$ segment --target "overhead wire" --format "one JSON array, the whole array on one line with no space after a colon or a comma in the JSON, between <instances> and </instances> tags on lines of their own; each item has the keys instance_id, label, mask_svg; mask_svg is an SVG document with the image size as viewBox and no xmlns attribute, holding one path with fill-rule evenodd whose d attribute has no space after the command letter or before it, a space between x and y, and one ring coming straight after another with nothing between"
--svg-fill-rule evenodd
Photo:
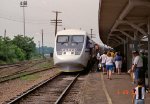
<instances>
[{"instance_id":1,"label":"overhead wire","mask_svg":"<svg viewBox=\"0 0 150 104\"><path fill-rule=\"evenodd\" d=\"M24 21L20 20L14 19L6 17L2 17L0 16L1 19L3 19L16 22L22 23ZM26 21L26 23L31 24L45 24L49 25L51 23L46 22L48 23L42 22L44 23L40 22L42 23L38 22L34 22ZM27 20L27 19L26 18L26 20ZM37 19L37 21L38 21L38 20Z\"/></svg>"}]
</instances>

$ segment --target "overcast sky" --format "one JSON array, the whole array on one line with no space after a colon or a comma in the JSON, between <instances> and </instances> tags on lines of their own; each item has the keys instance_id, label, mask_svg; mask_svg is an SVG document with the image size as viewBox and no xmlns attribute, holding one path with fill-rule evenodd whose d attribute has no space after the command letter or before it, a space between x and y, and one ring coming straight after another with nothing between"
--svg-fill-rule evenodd
<instances>
[{"instance_id":1,"label":"overcast sky","mask_svg":"<svg viewBox=\"0 0 150 104\"><path fill-rule=\"evenodd\" d=\"M50 20L55 19L55 13L51 12L53 11L60 11L63 13L59 14L59 19L62 19L62 26L58 27L58 31L64 29L64 28L68 29L72 28L76 29L80 29L81 28L89 33L91 28L93 29L93 33L96 34L97 39L94 39L95 41L100 43L100 40L98 34L98 16L99 0L27 0L29 6L25 8L26 24L26 35L30 37L34 37L34 40L36 44L40 41L41 41L41 29L45 30L44 31L44 45L47 46L54 46L54 32L55 28L53 27L55 26L50 23ZM1 3L0 10L0 35L3 36L5 28L7 31L7 36L13 38L13 36L19 34L23 34L23 8L20 7L20 1L22 0L0 0L0 5Z\"/></svg>"}]
</instances>

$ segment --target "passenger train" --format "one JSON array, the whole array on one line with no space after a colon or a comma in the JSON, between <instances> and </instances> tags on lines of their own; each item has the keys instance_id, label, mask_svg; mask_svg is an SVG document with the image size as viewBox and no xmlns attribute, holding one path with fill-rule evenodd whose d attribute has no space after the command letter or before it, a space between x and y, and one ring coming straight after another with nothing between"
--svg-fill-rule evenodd
<instances>
[{"instance_id":1,"label":"passenger train","mask_svg":"<svg viewBox=\"0 0 150 104\"><path fill-rule=\"evenodd\" d=\"M60 67L61 71L66 72L75 72L84 70L88 63L90 59L90 55L92 47L94 46L94 42L90 39L88 35L85 31L81 30L71 29L67 29L69 30L65 30L59 31L56 35L55 41L54 54L54 65Z\"/></svg>"}]
</instances>

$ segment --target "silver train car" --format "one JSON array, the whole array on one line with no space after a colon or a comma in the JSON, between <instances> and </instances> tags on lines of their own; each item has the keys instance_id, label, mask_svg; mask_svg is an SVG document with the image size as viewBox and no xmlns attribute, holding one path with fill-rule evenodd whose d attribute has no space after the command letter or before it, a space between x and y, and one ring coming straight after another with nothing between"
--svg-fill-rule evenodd
<instances>
[{"instance_id":1,"label":"silver train car","mask_svg":"<svg viewBox=\"0 0 150 104\"><path fill-rule=\"evenodd\" d=\"M84 70L87 65L89 60L90 60L90 49L91 49L93 45L92 44L93 40L92 42L91 40L86 32L82 30L69 29L67 30L63 30L57 33L56 36L55 40L54 55L54 65L59 67L61 71L66 72L75 72Z\"/></svg>"}]
</instances>

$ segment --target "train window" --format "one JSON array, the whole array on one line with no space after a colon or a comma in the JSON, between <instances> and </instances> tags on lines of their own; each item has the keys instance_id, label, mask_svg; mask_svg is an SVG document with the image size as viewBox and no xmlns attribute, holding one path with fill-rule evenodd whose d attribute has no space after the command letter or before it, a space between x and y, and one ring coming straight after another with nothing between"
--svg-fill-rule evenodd
<instances>
[{"instance_id":1,"label":"train window","mask_svg":"<svg viewBox=\"0 0 150 104\"><path fill-rule=\"evenodd\" d=\"M83 43L84 41L84 36L82 35L76 35L72 36L72 42L75 43Z\"/></svg>"},{"instance_id":2,"label":"train window","mask_svg":"<svg viewBox=\"0 0 150 104\"><path fill-rule=\"evenodd\" d=\"M58 36L57 38L57 42L60 43L67 43L69 40L69 36Z\"/></svg>"}]
</instances>

